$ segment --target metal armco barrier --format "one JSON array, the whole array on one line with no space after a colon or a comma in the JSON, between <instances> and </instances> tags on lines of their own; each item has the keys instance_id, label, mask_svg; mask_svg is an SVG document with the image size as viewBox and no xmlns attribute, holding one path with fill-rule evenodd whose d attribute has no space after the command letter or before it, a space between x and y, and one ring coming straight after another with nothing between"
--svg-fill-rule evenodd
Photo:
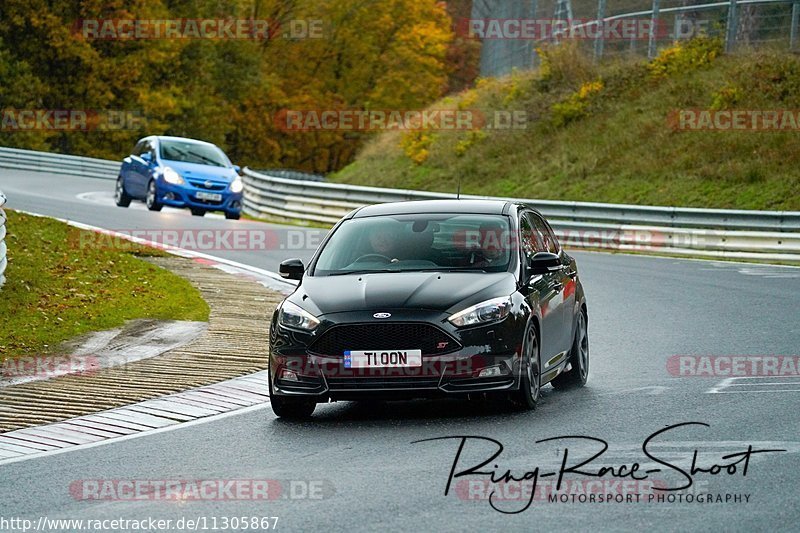
<instances>
[{"instance_id":1,"label":"metal armco barrier","mask_svg":"<svg viewBox=\"0 0 800 533\"><path fill-rule=\"evenodd\" d=\"M531 204L548 218L565 244L571 247L607 249L611 250L656 252L673 255L800 262L800 212L709 209L539 200L523 200ZM243 172L245 187L244 210L246 214L257 217L272 216L331 225L352 210L365 205L397 201L455 198L455 194L359 186L323 182L303 181L267 175L245 168ZM0 148L0 168L10 168L113 180L117 177L120 162L17 149ZM460 195L465 199L498 199L520 201L516 199L468 195Z\"/></svg>"},{"instance_id":2,"label":"metal armco barrier","mask_svg":"<svg viewBox=\"0 0 800 533\"><path fill-rule=\"evenodd\" d=\"M5 243L6 225L7 218L2 207L6 203L7 199L1 190L0 192L0 287L1 289L5 282L5 272L7 265L7 248Z\"/></svg>"},{"instance_id":3,"label":"metal armco barrier","mask_svg":"<svg viewBox=\"0 0 800 533\"><path fill-rule=\"evenodd\" d=\"M702 257L774 260L800 262L800 212L729 210L554 201L529 199L524 201L534 206L548 218L565 244L571 247L594 248L624 251L639 251ZM276 216L332 225L350 211L364 205L387 202L455 198L455 194L380 188L329 183L302 182L263 174L245 168L245 212L252 216ZM464 199L497 199L521 201L517 199L469 195L460 195Z\"/></svg>"},{"instance_id":4,"label":"metal armco barrier","mask_svg":"<svg viewBox=\"0 0 800 533\"><path fill-rule=\"evenodd\" d=\"M0 168L5 168L46 172L60 174L73 175L105 179L117 179L122 161L116 161L44 152L0 147Z\"/></svg>"}]
</instances>

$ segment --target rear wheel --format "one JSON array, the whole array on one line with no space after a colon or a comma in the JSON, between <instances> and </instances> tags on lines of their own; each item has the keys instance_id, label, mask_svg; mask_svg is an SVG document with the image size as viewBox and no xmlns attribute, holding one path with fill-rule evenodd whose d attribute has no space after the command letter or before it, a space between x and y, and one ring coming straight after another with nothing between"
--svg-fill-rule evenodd
<instances>
[{"instance_id":1,"label":"rear wheel","mask_svg":"<svg viewBox=\"0 0 800 533\"><path fill-rule=\"evenodd\" d=\"M523 357L519 390L515 391L511 394L511 401L515 406L524 410L532 410L536 408L540 393L540 370L538 337L535 329L532 325L527 330L523 347Z\"/></svg>"},{"instance_id":2,"label":"rear wheel","mask_svg":"<svg viewBox=\"0 0 800 533\"><path fill-rule=\"evenodd\" d=\"M114 196L116 205L122 207L127 207L131 204L132 197L127 194L124 188L124 182L122 176L118 176L116 183L115 190L115 196Z\"/></svg>"},{"instance_id":3,"label":"rear wheel","mask_svg":"<svg viewBox=\"0 0 800 533\"><path fill-rule=\"evenodd\" d=\"M577 388L585 385L588 377L589 359L589 350L587 324L587 318L583 308L578 315L575 335L572 348L570 354L569 363L571 366L571 370L556 377L552 382L553 386L558 389Z\"/></svg>"},{"instance_id":4,"label":"rear wheel","mask_svg":"<svg viewBox=\"0 0 800 533\"><path fill-rule=\"evenodd\" d=\"M158 202L156 185L154 180L151 180L148 185L147 193L145 202L148 209L152 211L160 211L164 205Z\"/></svg>"},{"instance_id":5,"label":"rear wheel","mask_svg":"<svg viewBox=\"0 0 800 533\"><path fill-rule=\"evenodd\" d=\"M204 216L206 212L204 209L194 208L190 208L191 214L194 216L200 216L200 217Z\"/></svg>"}]
</instances>

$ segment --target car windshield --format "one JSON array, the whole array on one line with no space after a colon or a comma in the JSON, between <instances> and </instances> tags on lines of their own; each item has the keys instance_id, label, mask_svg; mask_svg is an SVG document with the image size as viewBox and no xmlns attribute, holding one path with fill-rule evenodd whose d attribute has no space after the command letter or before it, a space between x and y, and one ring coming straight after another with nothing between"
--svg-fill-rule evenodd
<instances>
[{"instance_id":1,"label":"car windshield","mask_svg":"<svg viewBox=\"0 0 800 533\"><path fill-rule=\"evenodd\" d=\"M230 164L227 158L221 150L215 146L184 141L162 140L160 143L160 155L162 159L167 160L200 164L221 167L229 167Z\"/></svg>"},{"instance_id":2,"label":"car windshield","mask_svg":"<svg viewBox=\"0 0 800 533\"><path fill-rule=\"evenodd\" d=\"M499 215L470 214L410 215L384 216L352 219L344 222L331 237L322 250L314 270L314 275L328 276L361 273L414 271L449 271L500 272L507 271L512 258L511 233L508 217Z\"/></svg>"}]
</instances>

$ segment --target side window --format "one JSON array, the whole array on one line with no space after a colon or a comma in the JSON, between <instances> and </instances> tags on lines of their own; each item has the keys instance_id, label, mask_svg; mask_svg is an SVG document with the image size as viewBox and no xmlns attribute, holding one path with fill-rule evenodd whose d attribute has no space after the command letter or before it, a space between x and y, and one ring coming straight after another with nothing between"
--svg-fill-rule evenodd
<instances>
[{"instance_id":1,"label":"side window","mask_svg":"<svg viewBox=\"0 0 800 533\"><path fill-rule=\"evenodd\" d=\"M151 141L145 141L142 154L143 153L150 153L153 157L155 156L155 152L154 143Z\"/></svg>"},{"instance_id":2,"label":"side window","mask_svg":"<svg viewBox=\"0 0 800 533\"><path fill-rule=\"evenodd\" d=\"M131 155L139 156L143 153L146 142L147 141L139 141L135 146L131 152Z\"/></svg>"},{"instance_id":3,"label":"side window","mask_svg":"<svg viewBox=\"0 0 800 533\"><path fill-rule=\"evenodd\" d=\"M542 236L540 232L531 222L530 217L526 214L521 217L520 222L520 244L527 261L530 261L537 252L548 251L544 244Z\"/></svg>"},{"instance_id":4,"label":"side window","mask_svg":"<svg viewBox=\"0 0 800 533\"><path fill-rule=\"evenodd\" d=\"M555 233L548 221L544 220L545 227L549 236L550 241L552 242L555 247L556 251L553 253L559 253L561 249L561 246Z\"/></svg>"},{"instance_id":5,"label":"side window","mask_svg":"<svg viewBox=\"0 0 800 533\"><path fill-rule=\"evenodd\" d=\"M543 240L543 249L540 251L545 251L556 254L559 254L559 244L552 230L543 219L539 216L532 214L530 216L534 223Z\"/></svg>"}]
</instances>

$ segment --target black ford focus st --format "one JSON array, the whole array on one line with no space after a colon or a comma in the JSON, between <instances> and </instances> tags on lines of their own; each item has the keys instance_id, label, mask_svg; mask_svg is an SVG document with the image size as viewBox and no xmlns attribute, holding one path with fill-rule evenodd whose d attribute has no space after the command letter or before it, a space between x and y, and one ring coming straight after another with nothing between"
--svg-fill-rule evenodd
<instances>
[{"instance_id":1,"label":"black ford focus st","mask_svg":"<svg viewBox=\"0 0 800 533\"><path fill-rule=\"evenodd\" d=\"M534 409L542 386L551 382L556 388L583 387L588 374L587 306L574 259L563 251L547 221L532 207L515 202L472 200L438 200L374 205L351 212L331 230L307 266L295 258L280 265L281 276L301 281L296 291L283 301L273 314L270 340L269 383L272 409L279 417L300 418L311 416L317 403L340 400L395 399L452 396L499 396L524 409Z\"/></svg>"}]
</instances>

